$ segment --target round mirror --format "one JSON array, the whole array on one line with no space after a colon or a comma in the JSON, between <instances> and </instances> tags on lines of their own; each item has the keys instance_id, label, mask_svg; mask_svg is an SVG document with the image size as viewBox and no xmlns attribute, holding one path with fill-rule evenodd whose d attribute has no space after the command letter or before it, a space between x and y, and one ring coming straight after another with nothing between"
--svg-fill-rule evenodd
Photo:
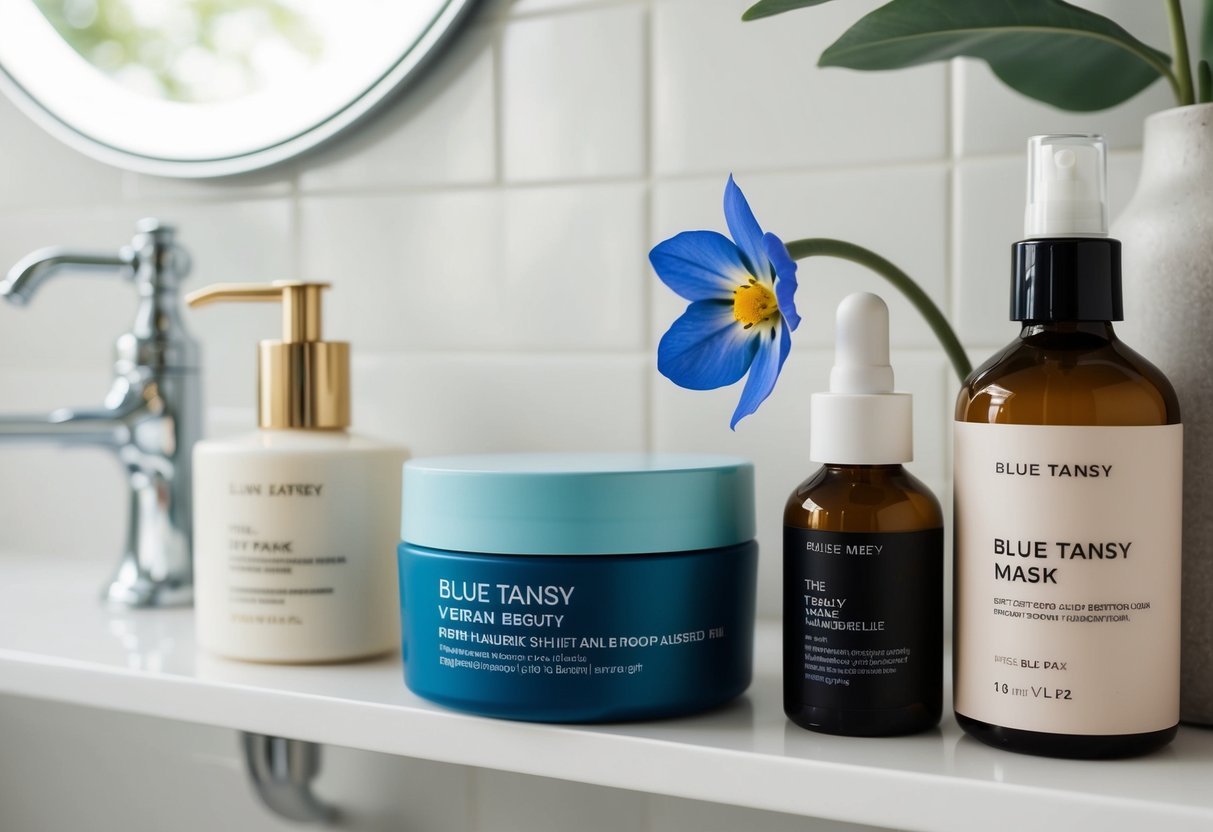
<instances>
[{"instance_id":1,"label":"round mirror","mask_svg":"<svg viewBox=\"0 0 1213 832\"><path fill-rule=\"evenodd\" d=\"M108 163L156 175L187 177L226 176L275 164L315 146L361 119L419 68L470 9L472 0L47 0L0 0L0 87L46 129L79 150Z\"/></svg>"}]
</instances>

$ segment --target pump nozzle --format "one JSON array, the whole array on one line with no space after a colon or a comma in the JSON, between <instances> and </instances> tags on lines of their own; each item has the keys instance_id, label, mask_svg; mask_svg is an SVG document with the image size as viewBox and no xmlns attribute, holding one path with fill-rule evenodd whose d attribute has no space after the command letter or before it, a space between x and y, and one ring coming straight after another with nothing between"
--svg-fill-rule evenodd
<instances>
[{"instance_id":1,"label":"pump nozzle","mask_svg":"<svg viewBox=\"0 0 1213 832\"><path fill-rule=\"evenodd\" d=\"M1028 194L1025 216L1025 239L1097 236L1107 236L1106 159L1106 145L1101 135L1038 135L1029 139Z\"/></svg>"},{"instance_id":2,"label":"pump nozzle","mask_svg":"<svg viewBox=\"0 0 1213 832\"><path fill-rule=\"evenodd\" d=\"M275 429L342 429L350 425L349 343L321 340L321 294L330 284L298 281L276 281L270 284L215 284L186 295L186 301L192 308L218 302L281 302L283 310L282 339L261 341L259 345L258 380L258 419L261 427Z\"/></svg>"},{"instance_id":3,"label":"pump nozzle","mask_svg":"<svg viewBox=\"0 0 1213 832\"><path fill-rule=\"evenodd\" d=\"M269 284L215 284L188 294L185 299L189 306L196 307L218 302L281 302L283 311L283 342L290 343L320 340L321 328L321 291L331 287L328 283L293 281L275 281Z\"/></svg>"},{"instance_id":4,"label":"pump nozzle","mask_svg":"<svg viewBox=\"0 0 1213 832\"><path fill-rule=\"evenodd\" d=\"M879 296L869 293L854 293L843 299L837 310L835 362L830 375L830 392L813 394L811 402L810 456L815 462L854 465L896 464L912 460L912 404L910 395L893 392L894 376L889 361L889 319L887 305Z\"/></svg>"}]
</instances>

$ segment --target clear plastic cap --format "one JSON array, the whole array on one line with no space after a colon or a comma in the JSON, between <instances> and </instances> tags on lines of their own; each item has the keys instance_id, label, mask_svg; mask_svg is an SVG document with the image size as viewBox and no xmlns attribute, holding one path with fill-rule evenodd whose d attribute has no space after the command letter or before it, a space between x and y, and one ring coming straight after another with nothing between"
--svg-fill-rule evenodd
<instances>
[{"instance_id":1,"label":"clear plastic cap","mask_svg":"<svg viewBox=\"0 0 1213 832\"><path fill-rule=\"evenodd\" d=\"M1028 184L1025 217L1025 238L1085 237L1106 236L1108 229L1106 177L1106 143L1100 135L1057 134L1031 137L1028 142Z\"/></svg>"}]
</instances>

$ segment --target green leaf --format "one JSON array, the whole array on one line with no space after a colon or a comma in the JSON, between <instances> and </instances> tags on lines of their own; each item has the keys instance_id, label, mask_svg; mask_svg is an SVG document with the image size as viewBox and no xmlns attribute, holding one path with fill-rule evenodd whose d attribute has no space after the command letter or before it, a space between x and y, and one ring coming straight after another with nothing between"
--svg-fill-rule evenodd
<instances>
[{"instance_id":1,"label":"green leaf","mask_svg":"<svg viewBox=\"0 0 1213 832\"><path fill-rule=\"evenodd\" d=\"M1205 60L1213 63L1213 0L1205 0L1203 15L1201 35L1201 49L1200 56Z\"/></svg>"},{"instance_id":2,"label":"green leaf","mask_svg":"<svg viewBox=\"0 0 1213 832\"><path fill-rule=\"evenodd\" d=\"M1066 110L1088 111L1108 108L1130 98L1161 76L1175 84L1167 55L1139 41L1111 19L1057 0L895 0L863 17L822 54L819 64L865 70L897 69L962 56L984 59L1003 82L1025 95Z\"/></svg>"},{"instance_id":3,"label":"green leaf","mask_svg":"<svg viewBox=\"0 0 1213 832\"><path fill-rule=\"evenodd\" d=\"M742 21L750 21L779 14L793 10L822 4L831 0L761 0L745 11L742 17Z\"/></svg>"}]
</instances>

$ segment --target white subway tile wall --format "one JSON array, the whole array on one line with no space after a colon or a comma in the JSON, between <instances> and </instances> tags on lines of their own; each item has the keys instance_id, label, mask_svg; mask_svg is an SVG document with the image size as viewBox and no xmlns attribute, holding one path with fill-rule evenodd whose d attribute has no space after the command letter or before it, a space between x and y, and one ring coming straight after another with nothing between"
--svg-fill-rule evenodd
<instances>
[{"instance_id":1,"label":"white subway tile wall","mask_svg":"<svg viewBox=\"0 0 1213 832\"><path fill-rule=\"evenodd\" d=\"M494 70L497 34L493 28L482 26L465 32L429 71L384 112L336 146L317 152L297 168L299 190L305 193L354 192L493 183L496 177L496 116Z\"/></svg>"},{"instance_id":2,"label":"white subway tile wall","mask_svg":"<svg viewBox=\"0 0 1213 832\"><path fill-rule=\"evenodd\" d=\"M585 14L568 14L533 17L510 24L503 32L501 46L502 177L508 182L565 180L601 177L641 177L645 175L646 68L646 16L644 7L629 4Z\"/></svg>"},{"instance_id":3,"label":"white subway tile wall","mask_svg":"<svg viewBox=\"0 0 1213 832\"><path fill-rule=\"evenodd\" d=\"M651 245L685 228L725 229L720 202L726 176L735 173L764 227L786 238L830 235L868 245L906 268L948 313L974 357L984 357L1015 335L1006 319L1008 250L1022 223L1024 137L1038 132L1099 130L1110 136L1113 211L1124 205L1136 181L1143 115L1169 104L1162 83L1106 114L1070 114L1038 105L1003 87L982 64L964 61L881 75L815 67L819 51L877 0L832 4L742 25L743 0L489 0L443 57L376 119L314 154L271 170L220 182L175 181L121 172L85 158L48 137L8 102L0 99L0 267L41 245L109 247L125 243L137 218L152 214L177 223L196 263L189 289L214 281L301 278L332 281L327 332L354 342L355 423L364 431L402 441L417 454L499 450L696 450L744 453L758 465L761 614L778 616L781 512L786 496L813 468L807 457L809 394L826 384L835 303L851 289L880 290L890 302L898 386L915 394L917 459L912 468L946 500L953 373L926 326L881 280L850 264L817 259L801 263L798 306L805 317L779 387L759 413L728 430L739 388L700 394L678 389L655 371L655 343L684 304L655 279L645 259ZM135 300L119 282L90 274L52 282L26 309L0 305L0 411L99 403L107 386L112 342L129 324ZM115 563L123 525L121 471L101 452L0 445L0 549L76 559L101 581ZM255 341L274 335L278 319L269 308L231 307L191 314L191 326L204 345L209 423L225 433L252 419ZM619 797L602 828L632 829L643 814L654 829L742 827L694 804ZM1134 0L1090 0L1079 4L1112 14L1137 36L1166 49L1164 8ZM538 800L545 788L495 774L446 788L496 795L534 830L516 787ZM492 824L483 800L477 818L432 828L511 829L523 821ZM563 786L555 789L553 818L588 804ZM793 828L787 820L742 812L753 830ZM1194 19L1202 4L1184 0Z\"/></svg>"},{"instance_id":4,"label":"white subway tile wall","mask_svg":"<svg viewBox=\"0 0 1213 832\"><path fill-rule=\"evenodd\" d=\"M657 0L653 8L652 133L655 175L703 174L717 177L721 171L782 171L940 159L947 153L947 108L946 67L935 65L883 76L815 68L817 55L862 13L880 5L874 0L829 4L793 18L779 17L742 25L737 18L750 3L721 0Z\"/></svg>"}]
</instances>

